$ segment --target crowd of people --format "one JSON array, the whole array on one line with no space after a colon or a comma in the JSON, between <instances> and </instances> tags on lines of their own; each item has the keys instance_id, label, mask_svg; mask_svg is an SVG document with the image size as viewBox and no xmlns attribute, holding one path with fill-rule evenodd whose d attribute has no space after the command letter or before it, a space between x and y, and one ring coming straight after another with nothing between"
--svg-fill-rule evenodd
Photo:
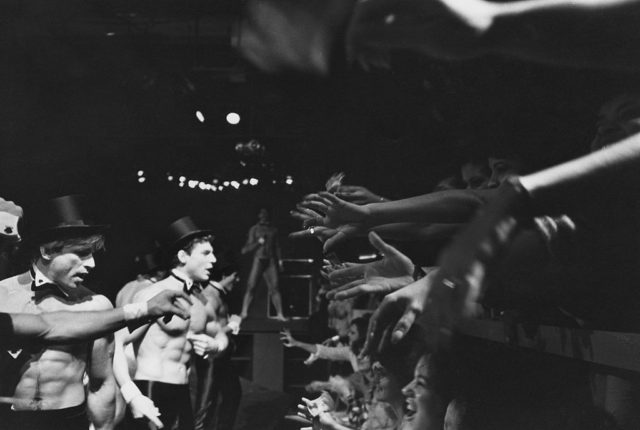
<instances>
[{"instance_id":1,"label":"crowd of people","mask_svg":"<svg viewBox=\"0 0 640 430\"><path fill-rule=\"evenodd\" d=\"M325 190L306 196L291 214L302 222L302 229L290 235L294 238L317 237L327 253L343 242L359 236L368 236L382 260L366 264L328 262L324 270L328 284L326 296L332 300L358 300L365 295L371 315L365 344L358 353L350 336L348 346L327 347L300 342L284 331L281 338L286 346L299 347L318 357L351 361L354 374L368 372L366 389L359 391L357 383L332 380L316 386L335 393L302 403L299 410L315 428L401 428L406 429L479 428L637 428L637 385L632 375L621 376L610 370L592 369L584 376L601 390L578 407L575 400L590 389L573 390L573 401L550 393L543 394L565 408L563 417L552 418L551 408L527 414L525 405L502 398L493 410L485 400L494 396L495 381L483 381L484 393L474 390L471 376L458 378L471 363L462 364L456 351L454 331L460 320L487 314L515 315L518 322L637 332L638 232L637 166L639 158L638 97L630 93L614 99L602 109L594 141L584 143L584 156L534 172L524 171L517 141L512 142L511 158L487 152L481 160L474 159L463 165L456 179L444 178L434 192L391 202L364 187L329 184ZM239 29L238 47L255 66L273 73L289 70L325 75L346 65L393 68L390 54L399 49L445 61L495 55L552 65L637 72L638 33L633 23L640 4L634 1L529 1L503 2L443 0L394 2L386 0L292 2L277 0L246 2L247 15ZM407 405L400 411L395 400L389 398L384 420L374 419L385 383L376 379L376 368L385 367L381 356L407 339L417 325L425 329L413 349L428 351L417 364L413 381L402 390ZM407 239L429 241L446 238L437 259L425 262L413 254L411 259L385 241ZM365 407L336 408L336 398L349 405L351 393L358 393ZM365 370L358 361L367 356L378 365ZM490 374L496 363L484 363L476 374ZM511 386L513 399L532 388ZM508 422L515 410L531 420ZM354 424L353 410L370 412ZM508 359L494 350L495 361ZM529 410L536 396L527 398Z\"/></svg>"}]
</instances>

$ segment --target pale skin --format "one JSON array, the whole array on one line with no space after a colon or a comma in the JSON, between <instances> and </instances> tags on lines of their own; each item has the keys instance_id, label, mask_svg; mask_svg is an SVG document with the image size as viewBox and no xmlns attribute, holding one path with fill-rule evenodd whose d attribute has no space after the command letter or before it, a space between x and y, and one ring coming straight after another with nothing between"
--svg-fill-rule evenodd
<instances>
[{"instance_id":1,"label":"pale skin","mask_svg":"<svg viewBox=\"0 0 640 430\"><path fill-rule=\"evenodd\" d=\"M183 385L188 383L188 364L194 347L198 348L197 342L188 341L188 334L206 334L213 337L220 335L219 325L215 320L215 310L213 302L203 295L204 303L197 297L192 298L192 304L188 305L190 316L189 320L174 318L167 322L160 320L137 330L132 335L137 353L137 367L135 379L155 381ZM196 244L190 254L182 250L177 253L181 264L173 270L181 278L199 282L208 280L209 272L216 260L211 245L207 242ZM169 277L141 291L135 296L134 301L143 301L163 290L181 290L184 284L173 277Z\"/></svg>"},{"instance_id":2,"label":"pale skin","mask_svg":"<svg viewBox=\"0 0 640 430\"><path fill-rule=\"evenodd\" d=\"M77 406L86 401L89 418L96 429L112 429L115 405L116 384L110 367L113 353L113 340L111 335L94 341L88 349L86 343L80 343L47 347L32 357L25 367L14 393L14 408L18 410L46 410L67 408ZM82 311L102 311L112 309L112 305L106 297L88 292L81 300L75 301L66 298L48 295L37 303L32 300L31 276L26 273L4 281L0 285L5 292L9 293L2 305L4 311L19 311L29 313L37 313L63 311L75 312ZM41 256L34 265L41 273L65 291L80 287L84 278L95 265L91 250L64 247L59 253L50 253L41 247ZM90 380L86 397L83 382L85 370Z\"/></svg>"}]
</instances>

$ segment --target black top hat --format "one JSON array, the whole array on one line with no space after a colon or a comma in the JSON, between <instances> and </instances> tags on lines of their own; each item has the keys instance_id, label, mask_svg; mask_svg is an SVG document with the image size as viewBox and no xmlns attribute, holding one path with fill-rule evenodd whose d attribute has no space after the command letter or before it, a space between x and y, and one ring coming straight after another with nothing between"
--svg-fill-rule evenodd
<instances>
[{"instance_id":1,"label":"black top hat","mask_svg":"<svg viewBox=\"0 0 640 430\"><path fill-rule=\"evenodd\" d=\"M33 212L32 221L32 236L31 241L37 243L42 243L53 240L69 237L87 236L104 233L110 226L93 224L85 218L86 213L81 196L75 195L68 195L49 200L42 205L40 209Z\"/></svg>"},{"instance_id":2,"label":"black top hat","mask_svg":"<svg viewBox=\"0 0 640 430\"><path fill-rule=\"evenodd\" d=\"M175 221L168 226L161 237L161 242L167 251L171 251L176 250L187 243L190 240L199 237L210 235L212 235L212 231L199 229L189 216L185 216Z\"/></svg>"}]
</instances>

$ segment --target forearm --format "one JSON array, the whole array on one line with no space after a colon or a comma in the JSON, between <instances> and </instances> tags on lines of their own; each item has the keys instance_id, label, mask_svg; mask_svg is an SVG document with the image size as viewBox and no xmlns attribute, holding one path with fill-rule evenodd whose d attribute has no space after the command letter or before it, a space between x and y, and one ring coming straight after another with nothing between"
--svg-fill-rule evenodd
<instances>
[{"instance_id":1,"label":"forearm","mask_svg":"<svg viewBox=\"0 0 640 430\"><path fill-rule=\"evenodd\" d=\"M389 202L375 203L367 205L368 213L364 223L372 227L386 224L410 222L415 223L462 223L468 221L484 202L483 194L490 194L490 191L482 192L463 190L447 190Z\"/></svg>"},{"instance_id":2,"label":"forearm","mask_svg":"<svg viewBox=\"0 0 640 430\"><path fill-rule=\"evenodd\" d=\"M306 351L311 354L313 354L317 353L318 348L315 344L311 344L303 342L293 339L291 343L292 346L295 347L302 349Z\"/></svg>"},{"instance_id":3,"label":"forearm","mask_svg":"<svg viewBox=\"0 0 640 430\"><path fill-rule=\"evenodd\" d=\"M640 60L637 55L640 44L640 35L637 30L637 22L640 11L640 3L636 0L527 0L492 4L495 13L492 26L486 35L490 51L500 54L548 63L611 69L636 70L640 69Z\"/></svg>"},{"instance_id":4,"label":"forearm","mask_svg":"<svg viewBox=\"0 0 640 430\"><path fill-rule=\"evenodd\" d=\"M385 239L404 241L413 241L417 240L424 241L431 241L450 237L459 230L461 224L431 224L427 225L418 223L396 223L377 226L373 230Z\"/></svg>"},{"instance_id":5,"label":"forearm","mask_svg":"<svg viewBox=\"0 0 640 430\"><path fill-rule=\"evenodd\" d=\"M582 205L587 201L593 201L593 190L598 188L605 184L614 188L616 184L622 184L634 179L635 176L630 179L628 175L636 175L640 164L640 134L636 134L616 144L590 154L550 168L520 178L520 182L531 198L531 203L534 213L564 213Z\"/></svg>"},{"instance_id":6,"label":"forearm","mask_svg":"<svg viewBox=\"0 0 640 430\"><path fill-rule=\"evenodd\" d=\"M123 329L115 334L115 345L113 363L113 371L114 377L119 387L121 387L131 381L127 359L124 351L124 347L128 333Z\"/></svg>"},{"instance_id":7,"label":"forearm","mask_svg":"<svg viewBox=\"0 0 640 430\"><path fill-rule=\"evenodd\" d=\"M62 312L44 313L40 315L44 323L43 330L36 337L45 343L62 343L70 341L80 341L93 339L115 331L125 326L126 322L124 311L120 308L111 310L95 312ZM15 334L18 336L29 336L29 327L22 323L21 315L14 315L14 322Z\"/></svg>"},{"instance_id":8,"label":"forearm","mask_svg":"<svg viewBox=\"0 0 640 430\"><path fill-rule=\"evenodd\" d=\"M108 429L112 429L114 425L116 403L117 387L112 367L113 363L114 347L114 343L112 338L102 338L95 341L93 346L89 371L89 382L87 398L87 411L90 419L96 430Z\"/></svg>"}]
</instances>

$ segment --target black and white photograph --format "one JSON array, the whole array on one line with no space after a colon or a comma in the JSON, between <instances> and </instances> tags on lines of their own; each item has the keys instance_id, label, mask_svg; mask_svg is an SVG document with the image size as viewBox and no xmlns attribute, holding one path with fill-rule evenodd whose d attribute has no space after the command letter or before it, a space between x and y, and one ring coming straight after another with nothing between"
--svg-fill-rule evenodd
<instances>
[{"instance_id":1,"label":"black and white photograph","mask_svg":"<svg viewBox=\"0 0 640 430\"><path fill-rule=\"evenodd\" d=\"M640 430L640 0L1 0L0 15L0 430Z\"/></svg>"}]
</instances>

